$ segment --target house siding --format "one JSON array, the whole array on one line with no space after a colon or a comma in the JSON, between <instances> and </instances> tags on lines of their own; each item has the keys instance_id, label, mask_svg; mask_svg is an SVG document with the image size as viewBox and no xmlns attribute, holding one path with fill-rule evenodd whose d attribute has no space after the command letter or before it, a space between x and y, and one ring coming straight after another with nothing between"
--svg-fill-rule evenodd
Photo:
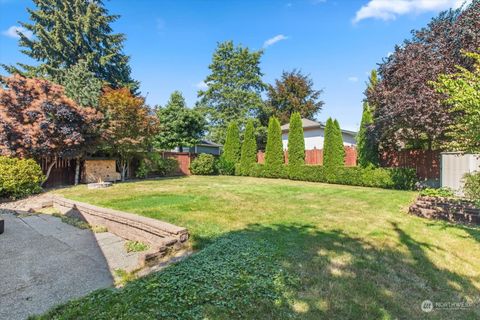
<instances>
[{"instance_id":1,"label":"house siding","mask_svg":"<svg viewBox=\"0 0 480 320\"><path fill-rule=\"evenodd\" d=\"M314 128L312 129L304 129L305 149L308 150L319 149L323 149L324 139L324 128ZM356 146L355 137L349 134L342 132L342 136L343 140L345 146ZM288 132L284 132L282 135L282 140L284 150L288 149Z\"/></svg>"}]
</instances>

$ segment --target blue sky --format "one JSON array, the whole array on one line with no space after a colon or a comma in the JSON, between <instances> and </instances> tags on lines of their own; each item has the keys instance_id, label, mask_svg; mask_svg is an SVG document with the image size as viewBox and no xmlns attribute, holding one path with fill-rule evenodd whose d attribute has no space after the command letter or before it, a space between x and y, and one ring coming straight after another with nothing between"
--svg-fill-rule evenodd
<instances>
[{"instance_id":1,"label":"blue sky","mask_svg":"<svg viewBox=\"0 0 480 320\"><path fill-rule=\"evenodd\" d=\"M271 83L285 70L300 69L312 77L316 88L324 90L323 99L326 105L317 118L323 122L329 117L337 118L343 128L353 130L358 128L361 116L363 92L369 71L399 43L410 36L410 30L422 27L441 10L459 5L462 0L337 0L259 1L239 0L225 1L135 0L137 1L113 0L104 2L110 12L122 16L113 26L115 31L126 34L125 52L130 55L133 77L141 82L141 91L150 105L164 104L173 90L181 90L190 106L194 106L198 90L208 73L208 66L217 42L230 40L253 49L265 49L261 64L265 82ZM29 21L25 8L33 6L31 0L0 0L0 63L29 62L19 51L14 31L20 21Z\"/></svg>"}]
</instances>

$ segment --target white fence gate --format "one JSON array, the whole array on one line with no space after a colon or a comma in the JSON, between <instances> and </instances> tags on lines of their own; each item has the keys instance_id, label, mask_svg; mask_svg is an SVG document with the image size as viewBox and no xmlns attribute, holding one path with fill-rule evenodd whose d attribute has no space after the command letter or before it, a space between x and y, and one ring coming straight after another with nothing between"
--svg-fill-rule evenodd
<instances>
[{"instance_id":1,"label":"white fence gate","mask_svg":"<svg viewBox=\"0 0 480 320\"><path fill-rule=\"evenodd\" d=\"M463 193L463 178L466 173L470 173L476 171L480 171L480 154L464 154L457 152L446 152L441 154L441 186L450 188L456 191L457 194L462 195Z\"/></svg>"}]
</instances>

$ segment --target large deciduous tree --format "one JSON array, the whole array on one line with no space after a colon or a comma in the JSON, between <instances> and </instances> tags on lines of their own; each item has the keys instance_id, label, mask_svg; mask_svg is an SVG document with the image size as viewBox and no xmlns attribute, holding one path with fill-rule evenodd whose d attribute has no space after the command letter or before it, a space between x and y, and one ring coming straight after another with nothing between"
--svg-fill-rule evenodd
<instances>
[{"instance_id":1,"label":"large deciduous tree","mask_svg":"<svg viewBox=\"0 0 480 320\"><path fill-rule=\"evenodd\" d=\"M39 65L18 64L18 67L12 66L3 66L9 73L18 73L30 76L43 77L57 81L62 75L65 70L84 60L90 71L94 73L97 78L108 83L114 87L128 87L135 91L139 84L131 78L131 71L129 65L129 57L123 53L123 43L126 37L122 34L117 34L112 32L111 24L118 19L119 15L110 15L101 0L66 0L62 1L54 0L33 0L36 8L28 10L31 22L21 22L21 26L32 33L34 37L29 37L24 33L18 32L20 37L19 45L24 48L21 52L33 59L39 61Z\"/></svg>"},{"instance_id":2,"label":"large deciduous tree","mask_svg":"<svg viewBox=\"0 0 480 320\"><path fill-rule=\"evenodd\" d=\"M447 149L468 152L472 152L476 153L480 152L480 53L467 53L466 56L474 59L476 62L473 72L463 67L459 67L459 72L448 75L441 75L437 82L432 83L439 93L446 95L445 103L451 106L449 111L453 118L453 124L448 128L447 135L448 138L445 144Z\"/></svg>"},{"instance_id":3,"label":"large deciduous tree","mask_svg":"<svg viewBox=\"0 0 480 320\"><path fill-rule=\"evenodd\" d=\"M69 158L75 158L80 157L86 152L94 147L99 137L99 125L103 116L93 108L79 106L71 99L66 96L62 87L46 80L25 78L19 75L2 79L5 87L0 87L0 154L10 156L40 158L49 157L51 161L46 174L46 180L58 157ZM78 171L75 178L78 180Z\"/></svg>"},{"instance_id":4,"label":"large deciduous tree","mask_svg":"<svg viewBox=\"0 0 480 320\"><path fill-rule=\"evenodd\" d=\"M275 80L275 85L268 85L267 98L264 110L265 115L262 117L265 123L271 115L278 118L281 124L288 123L292 113L297 112L304 118L314 120L316 115L320 112L324 104L320 97L322 90L315 90L312 79L307 75L302 74L300 70L294 70L290 72L284 71L280 79Z\"/></svg>"},{"instance_id":5,"label":"large deciduous tree","mask_svg":"<svg viewBox=\"0 0 480 320\"><path fill-rule=\"evenodd\" d=\"M473 66L473 59L462 56L462 50L475 51L480 47L480 0L474 0L464 8L444 12L435 18L423 29L413 32L413 38L396 47L394 53L384 60L379 68L380 82L375 88L368 93L368 102L375 106L374 119L375 133L381 143L382 147L391 147L398 148L409 147L433 149L441 147L447 129L452 123L452 114L448 111L451 106L442 103L442 94L436 91L428 82L437 80L440 74L451 74L456 72L456 64L471 70Z\"/></svg>"},{"instance_id":6,"label":"large deciduous tree","mask_svg":"<svg viewBox=\"0 0 480 320\"><path fill-rule=\"evenodd\" d=\"M160 123L159 132L155 138L155 144L158 148L165 149L172 149L176 147L191 147L197 144L203 135L206 123L204 118L198 110L194 109L189 109L186 104L185 100L180 91L176 91L171 94L170 98L165 107L157 109L156 113Z\"/></svg>"},{"instance_id":7,"label":"large deciduous tree","mask_svg":"<svg viewBox=\"0 0 480 320\"><path fill-rule=\"evenodd\" d=\"M122 88L118 89L106 89L100 100L100 106L106 116L107 122L107 126L104 130L105 149L112 154L117 156L121 172L122 182L126 179L129 163L134 155L145 150L149 145L153 137L157 132L158 128L158 123L157 118L145 104L143 98L133 95L128 88Z\"/></svg>"},{"instance_id":8,"label":"large deciduous tree","mask_svg":"<svg viewBox=\"0 0 480 320\"><path fill-rule=\"evenodd\" d=\"M373 127L373 114L375 110L375 106L370 104L367 100L364 100L363 105L363 112L359 131L356 137L357 143L358 163L361 167L378 166L379 160L379 154L378 145L372 131ZM372 70L366 92L374 89L378 82L377 74L376 70Z\"/></svg>"},{"instance_id":9,"label":"large deciduous tree","mask_svg":"<svg viewBox=\"0 0 480 320\"><path fill-rule=\"evenodd\" d=\"M225 132L228 124L234 121L243 129L248 118L254 116L262 105L261 92L265 89L265 85L262 80L262 74L260 68L260 60L262 55L262 51L252 51L245 47L239 46L235 46L232 41L219 43L213 55L212 62L209 67L210 73L204 81L207 86L206 90L201 90L197 93L200 99L199 106L204 112L209 123L208 130L208 135L211 140L220 143L224 143Z\"/></svg>"}]
</instances>

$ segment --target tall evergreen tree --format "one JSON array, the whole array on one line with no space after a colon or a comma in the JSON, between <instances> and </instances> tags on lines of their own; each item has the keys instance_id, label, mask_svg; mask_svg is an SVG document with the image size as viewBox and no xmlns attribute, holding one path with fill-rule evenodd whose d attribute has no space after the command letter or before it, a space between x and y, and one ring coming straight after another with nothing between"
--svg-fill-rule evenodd
<instances>
[{"instance_id":1,"label":"tall evergreen tree","mask_svg":"<svg viewBox=\"0 0 480 320\"><path fill-rule=\"evenodd\" d=\"M341 128L337 119L334 120L335 133L334 138L335 136L335 145L334 143L335 149L335 165L342 166L344 166L345 160L345 150L343 142L343 138Z\"/></svg>"},{"instance_id":2,"label":"tall evergreen tree","mask_svg":"<svg viewBox=\"0 0 480 320\"><path fill-rule=\"evenodd\" d=\"M289 165L296 166L305 164L305 146L304 135L301 117L300 113L296 112L291 114L290 121L288 139L288 161Z\"/></svg>"},{"instance_id":3,"label":"tall evergreen tree","mask_svg":"<svg viewBox=\"0 0 480 320\"><path fill-rule=\"evenodd\" d=\"M124 35L112 33L111 24L118 19L119 15L110 15L101 0L33 0L36 9L27 9L30 15L31 23L21 22L21 26L33 34L32 38L27 37L24 33L19 32L19 45L24 48L21 52L41 63L36 66L18 63L18 68L14 66L3 66L9 73L17 73L29 76L44 77L56 81L62 76L63 71L75 65L81 60L85 61L90 71L99 79L106 82L115 88L127 86L134 91L138 88L138 83L131 78L131 71L128 63L130 58L123 53Z\"/></svg>"},{"instance_id":4,"label":"tall evergreen tree","mask_svg":"<svg viewBox=\"0 0 480 320\"><path fill-rule=\"evenodd\" d=\"M379 158L378 149L378 145L373 135L373 127L374 119L373 121L374 106L372 105L365 99L363 105L363 109L362 118L359 131L356 138L357 142L358 158L358 162L361 167L378 166ZM378 82L377 72L376 70L372 70L366 91L374 90L374 89Z\"/></svg>"},{"instance_id":5,"label":"tall evergreen tree","mask_svg":"<svg viewBox=\"0 0 480 320\"><path fill-rule=\"evenodd\" d=\"M265 159L265 165L266 169L270 176L274 176L278 174L282 167L284 163L284 156L280 124L277 118L271 117L269 121L267 139Z\"/></svg>"},{"instance_id":6,"label":"tall evergreen tree","mask_svg":"<svg viewBox=\"0 0 480 320\"><path fill-rule=\"evenodd\" d=\"M89 71L85 61L81 60L77 64L66 70L58 82L63 85L66 95L72 99L79 105L85 107L91 107L98 108L102 87L102 81L96 78L93 72Z\"/></svg>"},{"instance_id":7,"label":"tall evergreen tree","mask_svg":"<svg viewBox=\"0 0 480 320\"><path fill-rule=\"evenodd\" d=\"M240 169L242 175L248 174L248 170L257 162L257 148L255 132L254 124L251 118L247 123L245 131L244 138L241 150Z\"/></svg>"},{"instance_id":8,"label":"tall evergreen tree","mask_svg":"<svg viewBox=\"0 0 480 320\"><path fill-rule=\"evenodd\" d=\"M262 55L262 51L252 51L245 47L239 46L235 46L232 41L227 41L219 44L213 55L212 62L209 67L211 73L205 78L206 90L201 90L197 93L200 99L199 106L205 113L209 122L208 135L215 142L224 143L224 135L228 124L234 121L242 128L244 127L247 119L255 114L261 107L263 103L260 94L265 89L265 85L261 79L263 75L260 69L260 59Z\"/></svg>"},{"instance_id":9,"label":"tall evergreen tree","mask_svg":"<svg viewBox=\"0 0 480 320\"><path fill-rule=\"evenodd\" d=\"M323 165L326 167L338 167L344 165L344 157L345 153L343 145L343 140L340 127L337 121L330 118L327 121L325 128L324 140L323 155Z\"/></svg>"},{"instance_id":10,"label":"tall evergreen tree","mask_svg":"<svg viewBox=\"0 0 480 320\"><path fill-rule=\"evenodd\" d=\"M223 160L229 163L234 164L238 163L240 159L240 153L241 149L239 129L236 122L231 122L228 127L227 132L227 136L225 140L224 148L222 156L221 156Z\"/></svg>"},{"instance_id":11,"label":"tall evergreen tree","mask_svg":"<svg viewBox=\"0 0 480 320\"><path fill-rule=\"evenodd\" d=\"M164 108L157 108L157 116L159 120L159 132L156 136L154 142L156 147L163 149L171 149L184 146L191 147L197 144L203 135L206 123L204 117L195 109L189 109L181 92L175 90L171 95L169 100Z\"/></svg>"}]
</instances>

